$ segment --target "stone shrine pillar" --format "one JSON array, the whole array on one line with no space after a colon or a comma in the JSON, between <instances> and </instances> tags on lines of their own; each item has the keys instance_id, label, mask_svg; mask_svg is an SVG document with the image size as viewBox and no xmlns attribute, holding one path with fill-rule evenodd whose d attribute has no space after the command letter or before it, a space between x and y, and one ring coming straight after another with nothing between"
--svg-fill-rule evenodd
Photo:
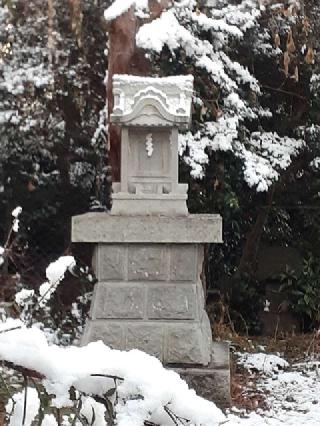
<instances>
[{"instance_id":1,"label":"stone shrine pillar","mask_svg":"<svg viewBox=\"0 0 320 426\"><path fill-rule=\"evenodd\" d=\"M220 215L189 215L186 207L187 185L178 183L178 129L187 129L190 123L193 86L193 76L182 76L163 78L149 78L121 75L115 75L113 81L115 101L111 121L120 125L122 134L121 159L121 181L113 184L113 205L110 213L90 213L74 217L72 223L72 242L95 243L93 265L98 281L95 287L89 319L85 329L82 344L101 339L110 347L125 350L136 348L158 357L166 366L175 368L199 393L224 405L229 401L229 379L228 348L220 344L213 344L210 324L205 308L204 292L201 277L205 243L222 243L222 221Z\"/></svg>"}]
</instances>

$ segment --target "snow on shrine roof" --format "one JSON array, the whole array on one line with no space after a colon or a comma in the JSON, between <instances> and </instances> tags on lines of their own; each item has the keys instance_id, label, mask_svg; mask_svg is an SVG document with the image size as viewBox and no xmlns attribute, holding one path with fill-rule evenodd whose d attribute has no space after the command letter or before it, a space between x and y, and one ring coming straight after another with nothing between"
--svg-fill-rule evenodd
<instances>
[{"instance_id":1,"label":"snow on shrine roof","mask_svg":"<svg viewBox=\"0 0 320 426\"><path fill-rule=\"evenodd\" d=\"M114 109L111 118L115 122L139 125L154 125L167 126L178 125L182 127L188 125L190 121L192 96L193 92L193 75L186 75L166 77L144 77L128 75L114 75L113 79Z\"/></svg>"},{"instance_id":2,"label":"snow on shrine roof","mask_svg":"<svg viewBox=\"0 0 320 426\"><path fill-rule=\"evenodd\" d=\"M194 77L191 75L183 75L164 77L145 77L130 75L121 74L117 74L113 76L113 81L124 83L134 84L139 85L159 85L163 86L170 85L176 86L180 90L184 90L186 87L186 85L193 85ZM192 86L190 87L192 90Z\"/></svg>"}]
</instances>

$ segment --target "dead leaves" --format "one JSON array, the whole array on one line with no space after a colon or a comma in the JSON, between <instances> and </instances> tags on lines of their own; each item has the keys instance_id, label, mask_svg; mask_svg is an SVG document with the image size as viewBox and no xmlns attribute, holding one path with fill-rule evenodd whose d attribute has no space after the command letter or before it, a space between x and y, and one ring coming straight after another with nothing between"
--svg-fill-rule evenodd
<instances>
[{"instance_id":1,"label":"dead leaves","mask_svg":"<svg viewBox=\"0 0 320 426\"><path fill-rule=\"evenodd\" d=\"M305 35L308 36L308 35L311 31L311 25L309 19L306 17L305 16L302 20L302 30Z\"/></svg>"},{"instance_id":2,"label":"dead leaves","mask_svg":"<svg viewBox=\"0 0 320 426\"><path fill-rule=\"evenodd\" d=\"M82 4L81 0L69 0L69 2L71 10L71 27L76 37L77 43L79 47L82 47L82 29L83 19Z\"/></svg>"},{"instance_id":3,"label":"dead leaves","mask_svg":"<svg viewBox=\"0 0 320 426\"><path fill-rule=\"evenodd\" d=\"M309 47L306 54L305 58L305 62L310 65L315 63L315 56L314 51L312 47Z\"/></svg>"},{"instance_id":4,"label":"dead leaves","mask_svg":"<svg viewBox=\"0 0 320 426\"><path fill-rule=\"evenodd\" d=\"M289 75L289 67L290 63L291 59L290 61L290 56L288 51L284 52L283 60L284 72L287 78Z\"/></svg>"},{"instance_id":5,"label":"dead leaves","mask_svg":"<svg viewBox=\"0 0 320 426\"><path fill-rule=\"evenodd\" d=\"M294 72L292 76L291 74L291 78L296 82L300 81L299 80L299 70L297 64L294 69Z\"/></svg>"},{"instance_id":6,"label":"dead leaves","mask_svg":"<svg viewBox=\"0 0 320 426\"><path fill-rule=\"evenodd\" d=\"M289 18L293 16L297 16L299 9L298 5L296 4L292 4L287 8L283 8L282 12L285 17Z\"/></svg>"},{"instance_id":7,"label":"dead leaves","mask_svg":"<svg viewBox=\"0 0 320 426\"><path fill-rule=\"evenodd\" d=\"M280 48L281 44L281 40L279 34L277 33L275 33L274 38L274 43L276 48Z\"/></svg>"},{"instance_id":8,"label":"dead leaves","mask_svg":"<svg viewBox=\"0 0 320 426\"><path fill-rule=\"evenodd\" d=\"M278 52L282 50L282 56L280 62L280 67L286 78L294 82L299 82L301 70L302 67L307 65L311 66L318 62L320 57L313 47L315 43L313 26L315 23L311 21L301 8L298 1L291 0L289 7L279 2L273 9L274 20L273 23L273 43L274 47ZM288 26L285 34L284 27L278 25L277 20L284 20Z\"/></svg>"},{"instance_id":9,"label":"dead leaves","mask_svg":"<svg viewBox=\"0 0 320 426\"><path fill-rule=\"evenodd\" d=\"M296 44L292 30L290 29L286 36L285 46L285 50L283 53L283 71L286 77L291 79L296 82L300 81L299 80L299 65L304 62L309 65L313 65L315 62L315 54L314 50L312 46L306 47L305 45L304 49L301 49L301 53L305 55L303 59L300 58L300 63L299 60L299 49L297 49ZM274 34L274 44L276 48L281 49L281 38L277 30ZM307 25L306 21L304 25Z\"/></svg>"},{"instance_id":10,"label":"dead leaves","mask_svg":"<svg viewBox=\"0 0 320 426\"><path fill-rule=\"evenodd\" d=\"M296 47L294 41L292 33L292 32L291 28L289 32L288 32L286 48L287 48L287 52L292 53L294 53L296 51Z\"/></svg>"}]
</instances>

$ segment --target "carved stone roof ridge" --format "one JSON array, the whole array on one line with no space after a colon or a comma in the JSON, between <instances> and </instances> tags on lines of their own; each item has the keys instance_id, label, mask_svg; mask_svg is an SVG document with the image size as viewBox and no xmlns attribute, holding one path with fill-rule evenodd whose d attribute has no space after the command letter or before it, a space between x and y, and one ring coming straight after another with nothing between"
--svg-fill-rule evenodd
<instances>
[{"instance_id":1,"label":"carved stone roof ridge","mask_svg":"<svg viewBox=\"0 0 320 426\"><path fill-rule=\"evenodd\" d=\"M145 77L125 75L115 75L113 79L114 109L110 121L125 125L153 127L174 126L185 129L190 125L190 116L193 88L193 76L189 75L158 78L159 77Z\"/></svg>"}]
</instances>

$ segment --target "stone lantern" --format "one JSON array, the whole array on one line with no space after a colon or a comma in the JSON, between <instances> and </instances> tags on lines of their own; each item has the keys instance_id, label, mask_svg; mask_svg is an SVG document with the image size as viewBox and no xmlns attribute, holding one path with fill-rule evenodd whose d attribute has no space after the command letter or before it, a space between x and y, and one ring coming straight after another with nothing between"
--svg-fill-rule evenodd
<instances>
[{"instance_id":1,"label":"stone lantern","mask_svg":"<svg viewBox=\"0 0 320 426\"><path fill-rule=\"evenodd\" d=\"M174 367L204 394L207 387L213 395L213 384L224 382L223 402L228 398L229 369L227 352L219 345L213 350L211 328L205 308L204 292L201 278L205 244L222 242L222 223L220 215L190 215L186 207L187 185L178 183L178 131L187 129L190 123L193 86L193 76L182 76L163 78L150 78L120 75L115 75L113 82L115 101L111 121L121 126L122 137L121 156L121 181L113 184L113 205L110 213L90 213L73 218L72 229L73 242L95 243L93 265L98 281L95 286L89 319L85 329L82 344L101 339L111 347L124 350L136 348L158 357L165 365ZM218 364L221 372L215 372ZM209 378L209 385L203 385Z\"/></svg>"}]
</instances>

